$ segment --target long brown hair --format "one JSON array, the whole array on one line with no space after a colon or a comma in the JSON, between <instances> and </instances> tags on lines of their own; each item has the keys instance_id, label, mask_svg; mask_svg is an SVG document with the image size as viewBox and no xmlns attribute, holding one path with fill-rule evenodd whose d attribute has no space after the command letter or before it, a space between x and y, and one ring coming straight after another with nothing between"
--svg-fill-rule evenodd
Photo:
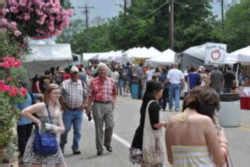
<instances>
[{"instance_id":1,"label":"long brown hair","mask_svg":"<svg viewBox=\"0 0 250 167\"><path fill-rule=\"evenodd\" d=\"M209 117L215 122L214 115L215 117L215 112L217 109L218 111L220 106L219 104L220 100L219 96L215 90L211 88L207 88L205 89L201 87L194 87L196 88L192 89L184 99L183 106L183 111L187 108L193 109L197 111L199 113L205 115Z\"/></svg>"},{"instance_id":2,"label":"long brown hair","mask_svg":"<svg viewBox=\"0 0 250 167\"><path fill-rule=\"evenodd\" d=\"M52 91L56 89L60 89L59 85L52 83L51 85L50 83L44 93L44 101L47 105L49 101L49 96Z\"/></svg>"}]
</instances>

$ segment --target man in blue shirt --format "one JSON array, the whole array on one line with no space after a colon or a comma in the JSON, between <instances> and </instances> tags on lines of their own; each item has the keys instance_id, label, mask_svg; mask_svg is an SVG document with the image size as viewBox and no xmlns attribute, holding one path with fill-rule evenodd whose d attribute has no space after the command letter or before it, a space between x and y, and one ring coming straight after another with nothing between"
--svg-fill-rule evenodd
<instances>
[{"instance_id":1,"label":"man in blue shirt","mask_svg":"<svg viewBox=\"0 0 250 167\"><path fill-rule=\"evenodd\" d=\"M191 67L190 70L190 71L187 77L189 78L187 78L188 80L188 85L190 90L194 88L196 86L200 85L201 79L201 78L198 72L197 72L195 67Z\"/></svg>"},{"instance_id":2,"label":"man in blue shirt","mask_svg":"<svg viewBox=\"0 0 250 167\"><path fill-rule=\"evenodd\" d=\"M32 121L24 117L20 117L18 121L17 131L18 135L18 144L19 156L22 157L25 150L26 144L31 134L32 130ZM31 93L27 93L25 101L16 105L17 109L22 110L31 105L32 105L32 97Z\"/></svg>"}]
</instances>

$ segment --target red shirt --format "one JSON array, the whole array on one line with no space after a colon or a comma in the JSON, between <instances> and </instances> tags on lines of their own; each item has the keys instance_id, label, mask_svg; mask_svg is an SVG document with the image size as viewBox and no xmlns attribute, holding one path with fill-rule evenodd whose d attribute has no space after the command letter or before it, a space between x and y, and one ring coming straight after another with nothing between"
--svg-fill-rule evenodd
<instances>
[{"instance_id":1,"label":"red shirt","mask_svg":"<svg viewBox=\"0 0 250 167\"><path fill-rule=\"evenodd\" d=\"M71 78L71 75L68 73L64 73L63 76L63 80L66 80Z\"/></svg>"},{"instance_id":2,"label":"red shirt","mask_svg":"<svg viewBox=\"0 0 250 167\"><path fill-rule=\"evenodd\" d=\"M90 86L90 99L93 101L103 101L101 102L113 101L115 98L117 94L116 89L115 83L114 82L111 78L107 77L104 80L102 79L98 76L91 81Z\"/></svg>"}]
</instances>

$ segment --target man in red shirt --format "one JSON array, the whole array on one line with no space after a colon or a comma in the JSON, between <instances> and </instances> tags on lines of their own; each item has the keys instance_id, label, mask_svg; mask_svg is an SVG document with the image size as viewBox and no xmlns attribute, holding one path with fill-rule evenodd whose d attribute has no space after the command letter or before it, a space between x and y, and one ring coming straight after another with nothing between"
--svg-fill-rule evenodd
<instances>
[{"instance_id":1,"label":"man in red shirt","mask_svg":"<svg viewBox=\"0 0 250 167\"><path fill-rule=\"evenodd\" d=\"M92 106L93 113L93 117L95 122L96 142L97 154L98 156L103 154L103 123L105 123L104 145L106 147L107 151L112 152L111 142L112 138L114 124L113 113L114 106L116 99L117 94L116 89L116 87L114 82L110 77L109 78L107 72L108 74L109 69L106 64L102 63L100 63L97 67L98 76L93 79L90 83L90 89L88 103L87 112L90 112Z\"/></svg>"}]
</instances>

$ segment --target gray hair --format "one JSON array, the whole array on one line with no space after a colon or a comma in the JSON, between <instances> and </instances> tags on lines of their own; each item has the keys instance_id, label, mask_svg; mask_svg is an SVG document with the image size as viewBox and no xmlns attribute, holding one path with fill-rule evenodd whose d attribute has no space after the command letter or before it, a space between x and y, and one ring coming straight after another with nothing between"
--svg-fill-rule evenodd
<instances>
[{"instance_id":1,"label":"gray hair","mask_svg":"<svg viewBox=\"0 0 250 167\"><path fill-rule=\"evenodd\" d=\"M109 71L109 67L104 63L103 64L102 62L98 64L97 67L97 72L99 72L100 68L104 68L108 71Z\"/></svg>"}]
</instances>

